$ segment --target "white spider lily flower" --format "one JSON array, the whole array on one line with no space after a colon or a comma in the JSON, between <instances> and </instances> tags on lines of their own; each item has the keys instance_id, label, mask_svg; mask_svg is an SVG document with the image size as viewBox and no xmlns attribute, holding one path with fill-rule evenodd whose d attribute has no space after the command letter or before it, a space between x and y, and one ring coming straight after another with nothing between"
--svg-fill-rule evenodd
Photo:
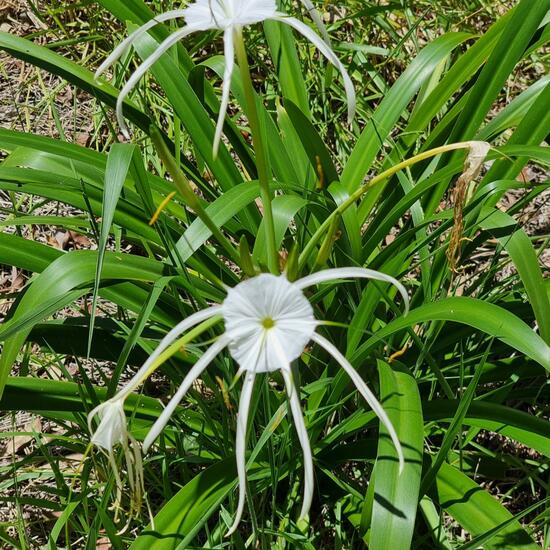
<instances>
[{"instance_id":1,"label":"white spider lily flower","mask_svg":"<svg viewBox=\"0 0 550 550\"><path fill-rule=\"evenodd\" d=\"M114 454L117 446L122 448L127 472L133 499L133 509L139 510L141 498L144 493L142 459L138 443L129 432L124 411L124 403L127 397L138 388L141 383L154 371L154 362L161 352L152 354L128 383L113 397L93 409L88 415L88 427L91 434L91 443L103 450L108 457L115 477L117 492L115 507L117 511L122 495L122 481L118 471ZM163 341L173 342L181 333L214 316L221 311L221 306L216 306L196 313L185 319L166 335ZM93 430L93 422L96 417L100 420L97 428Z\"/></svg>"},{"instance_id":2,"label":"white spider lily flower","mask_svg":"<svg viewBox=\"0 0 550 550\"><path fill-rule=\"evenodd\" d=\"M292 378L291 362L300 357L309 341L314 341L334 358L350 377L357 389L386 428L397 451L401 471L404 464L404 457L396 431L382 406L349 361L327 339L315 332L319 322L315 319L313 308L302 291L307 288L324 282L352 278L373 279L393 284L402 296L406 315L409 305L409 299L405 288L394 278L379 272L363 268L340 268L327 270L307 276L295 282L289 282L285 275L262 274L242 282L230 289L222 305L212 307L194 314L180 323L164 337L153 353L128 384L111 401L122 401L150 374L155 363L166 349L186 330L208 319L218 316L224 321L225 331L194 365L184 379L180 387L150 430L143 443L143 452L147 451L164 428L170 417L193 383L221 351L227 347L230 354L239 366L239 374L245 373L238 411L236 441L236 456L239 485L239 497L235 519L228 535L236 530L244 510L246 490L246 461L245 456L248 416L256 373L282 372L290 404L290 408L304 456L304 498L300 515L301 519L308 514L313 496L313 458L300 405L299 395ZM120 442L120 418L113 413L113 423L109 431L101 424L93 439L99 444Z\"/></svg>"},{"instance_id":3,"label":"white spider lily flower","mask_svg":"<svg viewBox=\"0 0 550 550\"><path fill-rule=\"evenodd\" d=\"M135 71L122 89L118 97L116 110L118 122L125 136L130 137L123 115L123 105L126 98L146 72L154 65L167 50L190 34L201 31L212 30L223 31L225 66L222 88L222 97L213 146L215 157L217 153L229 100L229 94L235 54L234 42L243 27L269 20L279 21L292 27L306 38L339 70L342 75L348 103L348 121L352 120L355 112L356 100L353 84L345 68L331 48L327 32L319 15L310 0L301 0L324 37L319 37L312 29L299 20L277 10L276 0L197 0L186 8L168 11L152 19L130 34L111 54L99 68L96 73L96 79L125 53L124 52L141 36L159 23L183 17L187 24L164 40L154 52Z\"/></svg>"},{"instance_id":4,"label":"white spider lily flower","mask_svg":"<svg viewBox=\"0 0 550 550\"><path fill-rule=\"evenodd\" d=\"M113 451L117 444L124 445L128 439L128 435L126 419L124 411L124 403L123 399L116 399L102 403L92 410L88 417L88 423L90 430L93 434L91 442L109 453ZM96 430L92 431L92 421L97 415L100 421Z\"/></svg>"},{"instance_id":5,"label":"white spider lily flower","mask_svg":"<svg viewBox=\"0 0 550 550\"><path fill-rule=\"evenodd\" d=\"M118 396L99 405L88 414L88 427L92 434L91 443L102 449L108 457L115 479L116 491L115 508L116 512L115 517L118 513L122 496L123 483L115 459L115 448L118 444L123 448L124 459L132 496L132 509L135 513L139 513L144 492L144 483L141 453L136 441L128 432L126 417L124 411L124 399ZM99 419L99 425L95 431L91 428L96 415Z\"/></svg>"}]
</instances>

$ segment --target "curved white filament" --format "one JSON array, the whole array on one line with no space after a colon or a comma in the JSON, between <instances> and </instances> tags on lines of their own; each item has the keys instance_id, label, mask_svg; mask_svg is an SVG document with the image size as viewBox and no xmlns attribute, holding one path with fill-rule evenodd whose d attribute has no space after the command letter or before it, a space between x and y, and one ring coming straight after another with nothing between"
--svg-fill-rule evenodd
<instances>
[{"instance_id":1,"label":"curved white filament","mask_svg":"<svg viewBox=\"0 0 550 550\"><path fill-rule=\"evenodd\" d=\"M311 338L323 348L336 360L349 376L358 390L378 417L387 430L398 454L399 464L399 472L402 473L404 466L404 457L402 447L394 427L390 419L380 403L357 372L349 362L332 343L319 334L315 333Z\"/></svg>"},{"instance_id":2,"label":"curved white filament","mask_svg":"<svg viewBox=\"0 0 550 550\"><path fill-rule=\"evenodd\" d=\"M163 54L179 41L187 36L201 29L195 27L187 26L175 32L163 41L153 53L148 57L143 62L132 75L128 80L118 96L116 108L116 116L122 132L128 139L129 135L128 128L124 120L123 113L123 107L125 99L148 70L161 58Z\"/></svg>"},{"instance_id":3,"label":"curved white filament","mask_svg":"<svg viewBox=\"0 0 550 550\"><path fill-rule=\"evenodd\" d=\"M341 279L358 278L377 280L390 283L395 286L403 298L405 309L405 316L409 312L409 299L408 294L405 288L397 279L385 274L371 269L354 267L342 268L329 269L309 275L293 283L296 287L302 290L308 287L324 282Z\"/></svg>"},{"instance_id":4,"label":"curved white filament","mask_svg":"<svg viewBox=\"0 0 550 550\"><path fill-rule=\"evenodd\" d=\"M246 498L246 486L247 482L246 473L246 459L245 455L246 447L246 438L249 413L254 383L255 377L255 372L248 371L245 376L240 397L237 421L236 446L236 458L239 486L239 497L237 509L233 524L225 536L230 537L237 529L243 514Z\"/></svg>"},{"instance_id":5,"label":"curved white filament","mask_svg":"<svg viewBox=\"0 0 550 550\"><path fill-rule=\"evenodd\" d=\"M228 344L228 339L222 336L216 341L194 365L186 376L175 394L153 425L146 437L143 444L143 452L146 453L152 444L166 425L169 419L174 412L176 408L194 382L212 361Z\"/></svg>"},{"instance_id":6,"label":"curved white filament","mask_svg":"<svg viewBox=\"0 0 550 550\"><path fill-rule=\"evenodd\" d=\"M304 473L304 495L303 502L300 514L300 519L305 518L309 512L313 497L314 478L312 453L304 420L301 409L300 400L289 368L283 368L282 373L286 386L293 418L299 441L303 451Z\"/></svg>"},{"instance_id":7,"label":"curved white filament","mask_svg":"<svg viewBox=\"0 0 550 550\"><path fill-rule=\"evenodd\" d=\"M224 31L224 47L225 67L222 85L222 98L216 128L213 146L213 155L214 159L217 157L226 114L229 103L229 98L231 86L231 79L234 67L234 39L233 35L234 29L231 27Z\"/></svg>"},{"instance_id":8,"label":"curved white filament","mask_svg":"<svg viewBox=\"0 0 550 550\"><path fill-rule=\"evenodd\" d=\"M305 518L309 512L313 496L314 478L313 459L311 449L305 424L301 409L300 400L297 390L293 381L290 364L279 340L276 336L273 336L273 348L281 364L280 368L285 382L287 393L289 399L291 411L300 444L303 452L304 474L304 496L300 515L300 519Z\"/></svg>"},{"instance_id":9,"label":"curved white filament","mask_svg":"<svg viewBox=\"0 0 550 550\"><path fill-rule=\"evenodd\" d=\"M124 399L140 385L149 374L149 372L154 363L159 357L180 335L194 326L217 315L221 312L221 306L215 306L195 313L183 320L167 333L147 360L131 379L120 391L113 399Z\"/></svg>"},{"instance_id":10,"label":"curved white filament","mask_svg":"<svg viewBox=\"0 0 550 550\"><path fill-rule=\"evenodd\" d=\"M331 41L325 25L321 17L319 12L310 0L301 0L303 4L308 12L311 18L317 27L322 36L325 41L330 47Z\"/></svg>"},{"instance_id":11,"label":"curved white filament","mask_svg":"<svg viewBox=\"0 0 550 550\"><path fill-rule=\"evenodd\" d=\"M158 24L171 20L184 17L185 13L185 9L177 9L168 11L157 16L148 21L130 34L127 38L122 41L105 60L96 71L95 76L96 79L116 62L128 49L137 39Z\"/></svg>"},{"instance_id":12,"label":"curved white filament","mask_svg":"<svg viewBox=\"0 0 550 550\"><path fill-rule=\"evenodd\" d=\"M351 123L355 114L356 104L356 97L354 87L347 71L330 46L309 27L297 19L286 15L283 13L278 13L273 19L286 24L292 27L310 41L340 72L343 78L348 104L348 122Z\"/></svg>"}]
</instances>

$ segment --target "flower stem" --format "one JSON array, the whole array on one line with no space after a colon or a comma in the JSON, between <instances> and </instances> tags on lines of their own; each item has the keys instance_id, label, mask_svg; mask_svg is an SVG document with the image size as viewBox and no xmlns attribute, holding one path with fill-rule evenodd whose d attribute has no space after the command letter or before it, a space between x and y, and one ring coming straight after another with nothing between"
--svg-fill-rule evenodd
<instances>
[{"instance_id":1,"label":"flower stem","mask_svg":"<svg viewBox=\"0 0 550 550\"><path fill-rule=\"evenodd\" d=\"M210 217L203 207L186 177L179 167L158 129L152 126L150 130L150 137L157 152L164 164L173 181L174 185L188 205L211 232L231 260L240 266L240 257L239 253L232 243L224 236L221 230L218 226Z\"/></svg>"},{"instance_id":2,"label":"flower stem","mask_svg":"<svg viewBox=\"0 0 550 550\"><path fill-rule=\"evenodd\" d=\"M263 207L263 211L267 241L268 269L274 274L279 274L279 261L276 245L272 206L272 198L269 186L270 182L266 152L262 134L251 75L241 29L237 28L234 34L236 56L241 75L247 106L247 114L252 136L260 187L260 195Z\"/></svg>"},{"instance_id":3,"label":"flower stem","mask_svg":"<svg viewBox=\"0 0 550 550\"><path fill-rule=\"evenodd\" d=\"M299 258L299 273L303 270L316 245L325 235L329 229L335 217L340 215L372 188L402 170L419 162L453 150L462 149L470 149L474 146L476 142L469 141L450 144L439 147L423 152L404 161L388 169L361 186L334 210L331 213L323 222L309 240Z\"/></svg>"}]
</instances>

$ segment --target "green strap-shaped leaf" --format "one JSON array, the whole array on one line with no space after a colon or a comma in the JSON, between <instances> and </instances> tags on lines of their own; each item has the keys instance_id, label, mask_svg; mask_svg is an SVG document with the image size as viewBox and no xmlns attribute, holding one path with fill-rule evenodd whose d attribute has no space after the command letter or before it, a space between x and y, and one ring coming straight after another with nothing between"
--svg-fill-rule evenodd
<instances>
[{"instance_id":1,"label":"green strap-shaped leaf","mask_svg":"<svg viewBox=\"0 0 550 550\"><path fill-rule=\"evenodd\" d=\"M93 407L96 399L103 401L107 399L107 388L94 387L95 396L84 395L83 385L72 382L29 377L7 377L4 394L0 400L0 410L5 411L20 410L22 409L35 412L56 411L73 412L83 412ZM163 407L157 399L132 393L125 404L125 408L128 414L134 414L142 419L156 420Z\"/></svg>"},{"instance_id":2,"label":"green strap-shaped leaf","mask_svg":"<svg viewBox=\"0 0 550 550\"><path fill-rule=\"evenodd\" d=\"M508 437L538 451L545 456L550 457L550 423L545 420L524 412L492 402L477 400L473 400L463 420L464 425L479 427ZM460 402L456 400L434 400L423 402L424 418L429 421L450 422L460 407Z\"/></svg>"},{"instance_id":3,"label":"green strap-shaped leaf","mask_svg":"<svg viewBox=\"0 0 550 550\"><path fill-rule=\"evenodd\" d=\"M547 98L550 93L550 82L546 82L544 88L536 98L507 142L507 146L525 146L532 145L539 146L546 138L550 131L550 111ZM501 158L496 160L481 182L481 186L489 184L495 180L504 178L508 179L515 178L520 174L521 170L530 159L528 158L518 158L512 161L506 158ZM492 206L497 204L499 198L497 195L492 202Z\"/></svg>"},{"instance_id":4,"label":"green strap-shaped leaf","mask_svg":"<svg viewBox=\"0 0 550 550\"><path fill-rule=\"evenodd\" d=\"M275 233L276 249L279 249L284 237L291 222L299 211L307 204L307 200L299 196L287 195L281 195L274 198L272 202L273 218L275 229ZM267 251L265 229L265 224L262 220L255 242L253 253L253 258L257 261L267 263Z\"/></svg>"},{"instance_id":5,"label":"green strap-shaped leaf","mask_svg":"<svg viewBox=\"0 0 550 550\"><path fill-rule=\"evenodd\" d=\"M9 377L7 381L3 395L0 401L0 411L13 411L24 410L58 418L74 420L74 413L86 413L99 403L108 399L108 389L104 387L86 386L78 383L29 377ZM128 418L132 418L132 430L135 436L141 439L145 436L152 423L157 419L162 410L162 406L157 399L140 394L131 393L125 401L124 406L125 412ZM216 420L210 419L209 423L205 424L203 415L188 408L178 407L177 414L179 419L192 431L203 435L209 438L213 438L220 432L221 427ZM169 443L170 439L165 437L165 442ZM91 395L86 392L91 389Z\"/></svg>"},{"instance_id":6,"label":"green strap-shaped leaf","mask_svg":"<svg viewBox=\"0 0 550 550\"><path fill-rule=\"evenodd\" d=\"M341 180L347 187L350 192L355 191L362 183L373 162L396 123L403 115L411 100L441 61L447 57L452 50L472 35L465 33L447 33L425 47L400 77L385 96L358 140L346 164Z\"/></svg>"},{"instance_id":7,"label":"green strap-shaped leaf","mask_svg":"<svg viewBox=\"0 0 550 550\"><path fill-rule=\"evenodd\" d=\"M445 141L454 142L476 139L477 134L487 115L518 62L522 59L526 49L544 17L550 8L550 0L522 0L513 11L490 56L467 96L466 102L462 105L449 135L445 132L444 137ZM447 187L447 182L443 182L431 196L425 210L428 215L435 211ZM485 182L506 178L515 177L509 174L502 174L492 170L491 179L486 175ZM545 107L539 116L545 115L546 121L550 121L549 110ZM530 141L518 141L515 143L534 143ZM459 154L454 154L449 158L456 159ZM440 124L446 124L445 117ZM430 147L437 144L431 142ZM450 162L448 157L445 162ZM534 144L539 144L540 140Z\"/></svg>"},{"instance_id":8,"label":"green strap-shaped leaf","mask_svg":"<svg viewBox=\"0 0 550 550\"><path fill-rule=\"evenodd\" d=\"M322 174L317 176L322 179L324 188L335 181L339 181L339 176L328 149L314 126L295 103L285 97L284 102L284 106L291 122L308 156L313 169L317 174L320 170Z\"/></svg>"},{"instance_id":9,"label":"green strap-shaped leaf","mask_svg":"<svg viewBox=\"0 0 550 550\"><path fill-rule=\"evenodd\" d=\"M527 45L536 31L541 21L550 8L550 0L522 0L514 10L508 20L507 24L474 86L449 138L450 142L470 139L474 137L490 109L495 99L524 53Z\"/></svg>"},{"instance_id":10,"label":"green strap-shaped leaf","mask_svg":"<svg viewBox=\"0 0 550 550\"><path fill-rule=\"evenodd\" d=\"M507 344L541 364L545 368L550 371L550 347L526 324L514 314L499 306L478 299L466 297L452 297L423 305L411 311L408 316L395 319L360 346L353 356L352 361L360 362L365 359L369 351L382 340L394 333L420 323L437 320L459 322L473 327Z\"/></svg>"},{"instance_id":11,"label":"green strap-shaped leaf","mask_svg":"<svg viewBox=\"0 0 550 550\"><path fill-rule=\"evenodd\" d=\"M61 256L47 267L33 282L17 305L15 312L8 323L3 326L0 335L0 339L17 323L22 323L17 332L9 337L4 343L4 347L0 359L0 396L1 396L6 379L21 347L33 325L48 315L70 303L90 290L90 286L94 280L97 262L97 253L89 251L75 251ZM159 262L140 257L122 254L110 253L105 258L103 273L103 280L146 281L154 281L168 273L169 267Z\"/></svg>"},{"instance_id":12,"label":"green strap-shaped leaf","mask_svg":"<svg viewBox=\"0 0 550 550\"><path fill-rule=\"evenodd\" d=\"M272 59L278 74L278 78L281 89L282 95L293 101L307 118L311 119L308 96L303 76L302 67L296 51L296 45L292 30L287 25L277 22L267 20L264 24L264 30L271 53Z\"/></svg>"},{"instance_id":13,"label":"green strap-shaped leaf","mask_svg":"<svg viewBox=\"0 0 550 550\"><path fill-rule=\"evenodd\" d=\"M214 223L221 227L253 201L259 196L259 186L258 182L247 182L231 189L226 192L217 199L206 208L207 213ZM176 248L181 259L185 261L211 237L212 234L208 227L197 217L180 238L176 244Z\"/></svg>"},{"instance_id":14,"label":"green strap-shaped leaf","mask_svg":"<svg viewBox=\"0 0 550 550\"><path fill-rule=\"evenodd\" d=\"M291 160L290 153L290 144L287 140L283 140L275 121L264 105L263 99L258 93L254 92L257 108L265 134L266 143L269 143L269 148L266 152L275 177L279 181L290 183L297 185L303 182L296 173L296 168ZM246 99L242 83L242 79L239 71L234 71L232 76L231 85L231 91L239 105L246 105ZM225 66L225 58L222 56L214 56L204 60L199 67L208 67L214 71L220 78L223 78ZM254 173L256 169L254 164Z\"/></svg>"},{"instance_id":15,"label":"green strap-shaped leaf","mask_svg":"<svg viewBox=\"0 0 550 550\"><path fill-rule=\"evenodd\" d=\"M356 259L361 258L362 253L361 246L361 225L359 221L355 205L351 205L342 213L342 219L350 245L352 257ZM331 195L338 206L349 199L349 194L345 186L340 181L335 181L329 186L328 191Z\"/></svg>"},{"instance_id":16,"label":"green strap-shaped leaf","mask_svg":"<svg viewBox=\"0 0 550 550\"><path fill-rule=\"evenodd\" d=\"M512 226L512 233L502 236L498 236L500 242L509 254L516 268L527 293L530 305L533 309L538 325L541 336L550 346L550 302L544 284L544 280L536 252L531 241L525 232L520 228L516 229L516 221L511 216L497 209L485 208L480 215L480 225L485 229L496 230Z\"/></svg>"},{"instance_id":17,"label":"green strap-shaped leaf","mask_svg":"<svg viewBox=\"0 0 550 550\"><path fill-rule=\"evenodd\" d=\"M470 405L466 414L462 421L464 425L483 428L510 438L536 450L546 456L550 456L550 425L547 421L524 412L492 402L474 400ZM347 445L341 445L342 441L362 430L372 423L376 422L377 418L372 411L356 413L343 421L319 443L324 456L331 456L334 448L338 448L340 460L355 458L350 455L346 455ZM460 406L460 402L456 400L435 400L433 401L423 401L422 406L424 418L424 422L451 422Z\"/></svg>"},{"instance_id":18,"label":"green strap-shaped leaf","mask_svg":"<svg viewBox=\"0 0 550 550\"><path fill-rule=\"evenodd\" d=\"M399 463L396 451L385 428L381 425L377 458L373 476L374 480L374 498L370 531L369 546L370 550L404 549L409 548L412 540L418 503L418 495L422 465L424 432L421 403L417 385L413 377L406 373L393 370L389 364L379 360L378 369L380 380L380 399L397 432L405 457L405 466L403 472L399 474Z\"/></svg>"},{"instance_id":19,"label":"green strap-shaped leaf","mask_svg":"<svg viewBox=\"0 0 550 550\"><path fill-rule=\"evenodd\" d=\"M512 9L502 17L497 20L464 54L459 56L456 61L418 109L416 109L403 133L403 141L410 146L416 141L420 132L424 130L433 118L438 114L445 104L475 73L485 62L495 46L502 31L511 15Z\"/></svg>"},{"instance_id":20,"label":"green strap-shaped leaf","mask_svg":"<svg viewBox=\"0 0 550 550\"><path fill-rule=\"evenodd\" d=\"M0 263L14 266L35 273L41 273L53 262L66 254L53 248L15 235L0 233ZM134 312L139 312L149 293L147 289L130 282L123 282L102 287L99 292L102 297ZM171 326L180 319L181 313L174 305L172 300L164 296L161 305L157 305L151 314L151 320L167 326ZM67 304L71 302L68 298L63 298Z\"/></svg>"},{"instance_id":21,"label":"green strap-shaped leaf","mask_svg":"<svg viewBox=\"0 0 550 550\"><path fill-rule=\"evenodd\" d=\"M510 128L518 126L529 111L536 100L544 93L549 93L550 75L545 75L530 86L516 97L507 105L487 124L482 129L475 138L486 141Z\"/></svg>"},{"instance_id":22,"label":"green strap-shaped leaf","mask_svg":"<svg viewBox=\"0 0 550 550\"><path fill-rule=\"evenodd\" d=\"M174 62L172 56L168 53L160 58L150 70L164 90L172 107L186 129L190 138L203 159L211 169L217 182L223 190L227 190L241 182L242 177L225 145L221 144L218 157L214 160L213 153L213 145L215 130L214 123L197 96L192 87L178 65ZM148 58L158 46L158 42L149 35L144 35L136 42L135 46L142 59Z\"/></svg>"},{"instance_id":23,"label":"green strap-shaped leaf","mask_svg":"<svg viewBox=\"0 0 550 550\"><path fill-rule=\"evenodd\" d=\"M234 457L220 462L201 472L189 482L171 499L165 504L154 518L154 527L147 527L130 546L130 550L174 550L178 548L187 548L198 531L219 506L236 484L236 471Z\"/></svg>"},{"instance_id":24,"label":"green strap-shaped leaf","mask_svg":"<svg viewBox=\"0 0 550 550\"><path fill-rule=\"evenodd\" d=\"M436 481L439 504L468 532L473 536L481 535L512 519L512 514L493 497L481 487L460 471L445 462L440 469ZM501 550L505 549L540 550L540 548L531 538L517 521L512 521L501 530L496 533L492 540L486 542L482 547L486 550Z\"/></svg>"},{"instance_id":25,"label":"green strap-shaped leaf","mask_svg":"<svg viewBox=\"0 0 550 550\"><path fill-rule=\"evenodd\" d=\"M91 309L88 345L88 350L87 355L89 356L92 341L98 295L106 247L117 206L119 198L128 174L133 157L137 150L135 145L121 144L113 144L108 157L105 174L105 181L103 192L101 224L97 255L97 261Z\"/></svg>"}]
</instances>

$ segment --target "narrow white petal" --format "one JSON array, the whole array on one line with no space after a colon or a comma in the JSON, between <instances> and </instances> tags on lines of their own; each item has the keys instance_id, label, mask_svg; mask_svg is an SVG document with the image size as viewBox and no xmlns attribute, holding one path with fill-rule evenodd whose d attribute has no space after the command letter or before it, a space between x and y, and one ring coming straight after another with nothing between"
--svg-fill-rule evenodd
<instances>
[{"instance_id":1,"label":"narrow white petal","mask_svg":"<svg viewBox=\"0 0 550 550\"><path fill-rule=\"evenodd\" d=\"M185 16L185 10L181 9L168 11L153 18L134 31L116 47L103 63L99 67L95 74L96 79L117 61L137 39L158 24L170 20L180 18Z\"/></svg>"},{"instance_id":2,"label":"narrow white petal","mask_svg":"<svg viewBox=\"0 0 550 550\"><path fill-rule=\"evenodd\" d=\"M102 409L106 406L105 403L100 403L100 404L90 411L90 412L87 417L88 429L91 434L95 433L94 432L93 425L93 419L100 413L101 409Z\"/></svg>"},{"instance_id":3,"label":"narrow white petal","mask_svg":"<svg viewBox=\"0 0 550 550\"><path fill-rule=\"evenodd\" d=\"M123 105L126 98L139 81L145 74L162 56L168 50L176 43L190 34L199 30L195 27L187 26L175 32L162 42L158 47L137 69L129 79L121 91L117 99L116 112L118 123L125 136L128 137L128 129L123 117Z\"/></svg>"},{"instance_id":4,"label":"narrow white petal","mask_svg":"<svg viewBox=\"0 0 550 550\"><path fill-rule=\"evenodd\" d=\"M300 514L300 519L306 518L312 503L314 482L313 461L311 449L305 424L301 409L300 400L292 378L291 372L289 368L283 368L282 372L285 382L290 403L291 410L299 440L303 451L304 469L304 498L302 508Z\"/></svg>"},{"instance_id":5,"label":"narrow white petal","mask_svg":"<svg viewBox=\"0 0 550 550\"><path fill-rule=\"evenodd\" d=\"M225 67L222 88L222 98L216 129L213 146L213 155L214 159L217 157L226 114L229 103L229 98L231 85L231 81L234 65L234 47L233 28L231 27L224 31L224 47Z\"/></svg>"},{"instance_id":6,"label":"narrow white petal","mask_svg":"<svg viewBox=\"0 0 550 550\"><path fill-rule=\"evenodd\" d=\"M237 420L236 449L236 459L239 484L239 497L237 509L233 524L225 536L228 537L236 531L241 519L245 504L246 498L246 457L245 459L247 426L250 406L252 395L255 376L255 372L247 372L243 384L239 404L239 408Z\"/></svg>"},{"instance_id":7,"label":"narrow white petal","mask_svg":"<svg viewBox=\"0 0 550 550\"><path fill-rule=\"evenodd\" d=\"M356 107L356 97L353 84L344 66L327 43L315 33L312 29L302 22L292 17L289 17L281 13L272 18L292 27L313 43L318 50L339 70L343 78L348 104L348 122L351 122L354 116Z\"/></svg>"},{"instance_id":8,"label":"narrow white petal","mask_svg":"<svg viewBox=\"0 0 550 550\"><path fill-rule=\"evenodd\" d=\"M177 391L153 425L146 437L143 444L143 452L146 453L165 426L178 405L194 382L217 355L226 347L228 340L222 336L214 343L196 363L191 369L184 379Z\"/></svg>"},{"instance_id":9,"label":"narrow white petal","mask_svg":"<svg viewBox=\"0 0 550 550\"><path fill-rule=\"evenodd\" d=\"M348 268L340 268L330 269L318 272L305 277L295 282L294 285L301 290L320 283L333 280L355 278L361 278L377 280L390 283L394 285L402 296L404 301L405 309L405 316L409 310L409 298L406 289L399 281L392 277L383 273L373 270L365 268L360 268L350 267Z\"/></svg>"},{"instance_id":10,"label":"narrow white petal","mask_svg":"<svg viewBox=\"0 0 550 550\"><path fill-rule=\"evenodd\" d=\"M134 391L148 376L152 366L158 358L180 335L194 326L221 313L221 306L214 306L193 314L180 322L170 331L165 336L151 355L126 385L122 388L117 397L124 398Z\"/></svg>"},{"instance_id":11,"label":"narrow white petal","mask_svg":"<svg viewBox=\"0 0 550 550\"><path fill-rule=\"evenodd\" d=\"M277 357L282 374L284 378L294 423L303 452L304 472L304 497L300 517L301 520L307 515L311 506L313 495L314 479L312 454L304 419L302 414L299 396L292 378L291 368L285 352L277 336L273 335L271 338L271 347Z\"/></svg>"},{"instance_id":12,"label":"narrow white petal","mask_svg":"<svg viewBox=\"0 0 550 550\"><path fill-rule=\"evenodd\" d=\"M310 0L301 0L318 29L326 43L330 46L331 42L325 25L318 11Z\"/></svg>"},{"instance_id":13,"label":"narrow white petal","mask_svg":"<svg viewBox=\"0 0 550 550\"><path fill-rule=\"evenodd\" d=\"M327 351L340 365L350 377L358 390L379 418L382 423L386 428L394 445L398 455L399 461L399 471L402 472L404 467L404 459L403 450L394 427L387 414L380 403L357 372L349 362L332 343L319 334L315 333L311 338Z\"/></svg>"}]
</instances>

